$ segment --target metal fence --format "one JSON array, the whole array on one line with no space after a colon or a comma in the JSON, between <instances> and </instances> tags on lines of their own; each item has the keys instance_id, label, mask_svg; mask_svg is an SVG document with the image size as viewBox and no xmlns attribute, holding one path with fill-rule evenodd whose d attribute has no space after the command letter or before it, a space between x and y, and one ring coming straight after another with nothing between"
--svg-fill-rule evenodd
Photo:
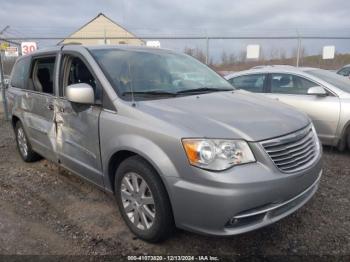
<instances>
[{"instance_id":1,"label":"metal fence","mask_svg":"<svg viewBox=\"0 0 350 262\"><path fill-rule=\"evenodd\" d=\"M126 42L132 39L141 39L145 41L160 41L161 47L187 53L194 56L203 62L207 63L220 70L234 71L248 68L252 66L267 64L285 64L299 66L313 66L334 69L346 63L350 63L350 59L346 56L350 53L350 36L328 36L316 35L256 36L258 35L230 36L184 35L183 36L161 35L142 35L138 37L128 37L124 36L118 37L99 36L93 37L83 37L67 38L72 42L83 42L87 40L95 40L100 43L107 43L113 40L121 40L118 42ZM38 42L40 48L56 45L65 37L27 37L8 37L6 40L20 43L24 41L34 41ZM258 59L247 59L246 54L246 46L250 44L256 44L260 46L260 55ZM336 47L336 54L335 59L323 60L321 55L323 46L332 45ZM5 70L8 70L5 63Z\"/></svg>"},{"instance_id":2,"label":"metal fence","mask_svg":"<svg viewBox=\"0 0 350 262\"><path fill-rule=\"evenodd\" d=\"M256 35L227 35L223 36L195 35L140 35L136 38L123 36L119 37L100 36L92 37L84 37L66 38L61 36L53 37L24 36L24 37L1 37L0 41L10 41L19 45L21 42L34 41L38 43L39 49L56 45L60 43L63 39L67 39L71 42L83 42L87 40L96 40L96 43L108 43L114 40L119 40L123 43L133 39L142 39L145 43L148 41L159 41L162 48L171 49L180 52L184 52L209 65L217 71L223 74L236 71L247 69L255 66L277 64L285 65L317 67L327 69L337 69L346 64L350 64L350 36L342 35L327 36L311 34L307 35L296 34L294 35L282 35L268 36L254 34ZM252 44L260 46L260 53L259 58L253 59L247 59L247 46ZM3 74L9 74L16 59L2 56ZM322 59L322 50L324 46L335 46L336 53L333 59Z\"/></svg>"}]
</instances>

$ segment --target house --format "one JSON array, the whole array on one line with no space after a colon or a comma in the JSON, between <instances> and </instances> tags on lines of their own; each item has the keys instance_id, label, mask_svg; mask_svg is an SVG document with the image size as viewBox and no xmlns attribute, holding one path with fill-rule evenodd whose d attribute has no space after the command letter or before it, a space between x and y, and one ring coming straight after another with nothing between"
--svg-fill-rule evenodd
<instances>
[{"instance_id":1,"label":"house","mask_svg":"<svg viewBox=\"0 0 350 262\"><path fill-rule=\"evenodd\" d=\"M62 44L77 43L88 45L98 45L109 44L113 45L122 44L135 45L139 46L141 45L145 45L144 41L138 38L132 33L127 30L120 25L115 22L102 13L100 13L94 18L69 36L63 40L58 43L58 45ZM125 39L122 38L125 37Z\"/></svg>"}]
</instances>

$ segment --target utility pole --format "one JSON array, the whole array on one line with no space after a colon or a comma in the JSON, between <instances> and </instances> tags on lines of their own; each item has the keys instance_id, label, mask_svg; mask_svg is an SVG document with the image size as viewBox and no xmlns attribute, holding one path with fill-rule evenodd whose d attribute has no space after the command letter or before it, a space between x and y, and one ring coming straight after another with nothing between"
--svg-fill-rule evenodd
<instances>
[{"instance_id":1,"label":"utility pole","mask_svg":"<svg viewBox=\"0 0 350 262\"><path fill-rule=\"evenodd\" d=\"M208 65L210 60L209 59L209 38L207 30L205 30L205 34L206 38L205 40L206 42L205 49L206 47L205 56L206 56L205 59L205 64Z\"/></svg>"},{"instance_id":2,"label":"utility pole","mask_svg":"<svg viewBox=\"0 0 350 262\"><path fill-rule=\"evenodd\" d=\"M4 82L3 63L2 58L3 53L1 49L0 50L0 86L2 95L3 103L3 107L5 116L5 120L7 121L9 120L8 111L7 100L6 95L6 91L5 89L6 87L4 83ZM0 35L2 35L9 27L10 26L6 26L3 30L0 31Z\"/></svg>"},{"instance_id":3,"label":"utility pole","mask_svg":"<svg viewBox=\"0 0 350 262\"><path fill-rule=\"evenodd\" d=\"M206 65L208 65L210 60L209 59L209 38L207 35L206 42Z\"/></svg>"},{"instance_id":4,"label":"utility pole","mask_svg":"<svg viewBox=\"0 0 350 262\"><path fill-rule=\"evenodd\" d=\"M2 58L2 51L0 51L0 84L3 102L3 107L5 116L5 120L7 121L9 120L8 111L7 101L6 94L5 86L4 81L3 67Z\"/></svg>"},{"instance_id":5,"label":"utility pole","mask_svg":"<svg viewBox=\"0 0 350 262\"><path fill-rule=\"evenodd\" d=\"M296 67L299 67L300 62L301 44L301 39L298 29L297 31L298 41L297 56Z\"/></svg>"},{"instance_id":6,"label":"utility pole","mask_svg":"<svg viewBox=\"0 0 350 262\"><path fill-rule=\"evenodd\" d=\"M104 26L104 45L108 44L107 43L106 36L106 29Z\"/></svg>"}]
</instances>

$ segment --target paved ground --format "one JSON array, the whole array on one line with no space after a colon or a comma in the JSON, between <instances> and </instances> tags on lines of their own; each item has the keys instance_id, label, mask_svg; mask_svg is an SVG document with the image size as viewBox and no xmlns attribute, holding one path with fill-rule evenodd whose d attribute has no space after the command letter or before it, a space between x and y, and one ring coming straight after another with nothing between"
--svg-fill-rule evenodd
<instances>
[{"instance_id":1,"label":"paved ground","mask_svg":"<svg viewBox=\"0 0 350 262\"><path fill-rule=\"evenodd\" d=\"M178 231L173 238L161 244L154 245L135 239L124 224L112 198L89 184L44 160L33 164L27 164L21 161L15 147L12 128L0 118L0 254L116 254L120 255L151 254L173 255L196 254L237 255L241 256L254 255L281 255L290 254L305 255L309 254L322 255L350 255L350 152L338 153L325 147L325 168L319 191L309 203L296 213L269 227L243 235L227 238L218 238L206 237L182 231Z\"/></svg>"}]
</instances>

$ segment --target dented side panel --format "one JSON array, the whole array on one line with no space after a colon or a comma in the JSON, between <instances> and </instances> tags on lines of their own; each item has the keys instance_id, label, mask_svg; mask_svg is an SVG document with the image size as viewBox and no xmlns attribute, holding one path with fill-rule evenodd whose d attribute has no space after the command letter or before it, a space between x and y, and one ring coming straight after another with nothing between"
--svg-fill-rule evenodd
<instances>
[{"instance_id":1,"label":"dented side panel","mask_svg":"<svg viewBox=\"0 0 350 262\"><path fill-rule=\"evenodd\" d=\"M72 103L62 98L63 99L57 98L55 105L55 120L57 127L57 149L59 160L63 166L72 171L79 174L88 180L98 185L103 186L102 167L100 153L99 126L99 117L102 109L98 106L82 105Z\"/></svg>"},{"instance_id":2,"label":"dented side panel","mask_svg":"<svg viewBox=\"0 0 350 262\"><path fill-rule=\"evenodd\" d=\"M55 153L56 141L56 130L54 120L54 113L53 106L55 98L54 96L36 93L32 93L27 91L22 98L22 105L24 116L25 125L29 134L30 140L34 150L49 159L57 162L57 157Z\"/></svg>"},{"instance_id":3,"label":"dented side panel","mask_svg":"<svg viewBox=\"0 0 350 262\"><path fill-rule=\"evenodd\" d=\"M56 126L54 120L54 111L52 106L55 100L55 97L51 95L42 94L28 90L11 87L9 90L9 107L11 116L15 116L19 118L23 125L29 139L32 147L35 151L44 156L48 159L57 162L57 156L55 152L56 144Z\"/></svg>"}]
</instances>

